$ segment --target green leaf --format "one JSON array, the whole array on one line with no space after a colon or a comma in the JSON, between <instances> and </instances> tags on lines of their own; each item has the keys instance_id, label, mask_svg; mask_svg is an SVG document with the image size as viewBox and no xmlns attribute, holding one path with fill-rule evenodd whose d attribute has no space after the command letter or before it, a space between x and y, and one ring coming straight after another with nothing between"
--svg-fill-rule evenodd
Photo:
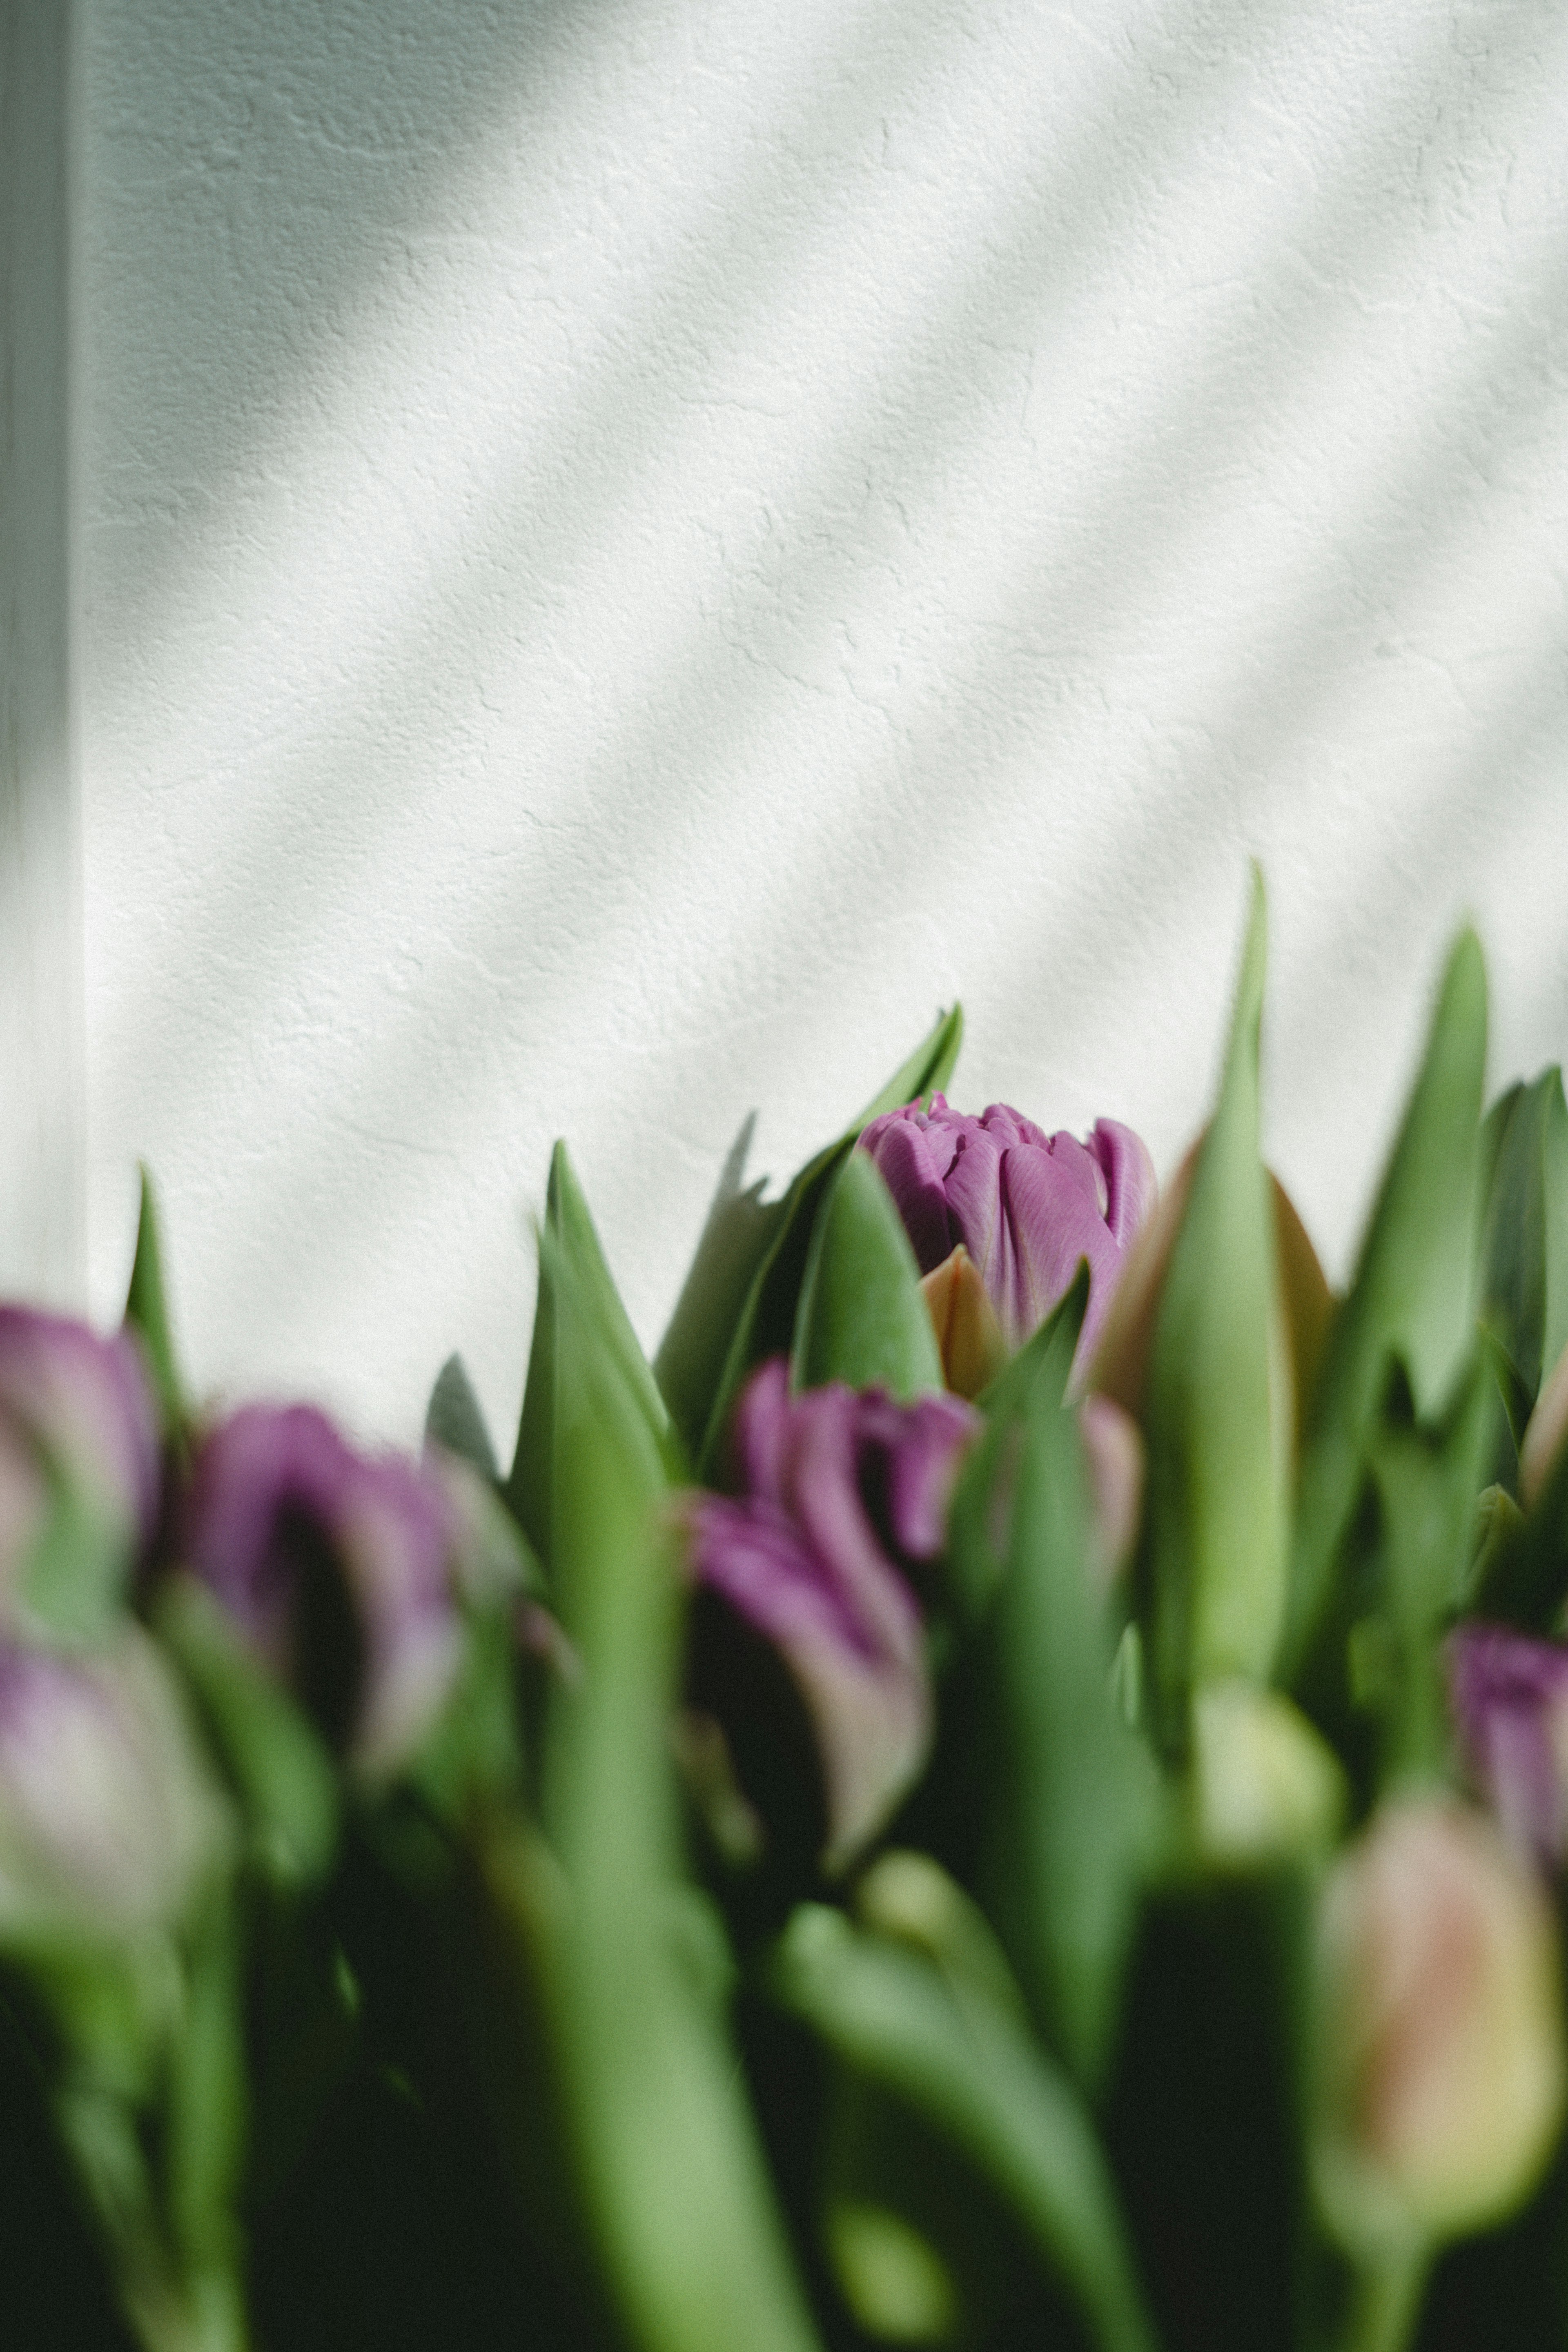
<instances>
[{"instance_id":1,"label":"green leaf","mask_svg":"<svg viewBox=\"0 0 1568 2352\"><path fill-rule=\"evenodd\" d=\"M94 1644L109 1639L126 1605L137 1542L119 1515L58 1463L46 1459L42 1465L48 1489L48 1508L20 1568L16 1585L28 1631L49 1642L70 1647Z\"/></svg>"},{"instance_id":2,"label":"green leaf","mask_svg":"<svg viewBox=\"0 0 1568 2352\"><path fill-rule=\"evenodd\" d=\"M140 1203L137 1241L124 1316L125 1324L139 1334L143 1345L165 1436L173 1436L181 1431L189 1416L172 1342L162 1266L162 1255L155 1195L150 1172L143 1162L140 1168Z\"/></svg>"},{"instance_id":3,"label":"green leaf","mask_svg":"<svg viewBox=\"0 0 1568 2352\"><path fill-rule=\"evenodd\" d=\"M1507 1623L1537 1636L1560 1635L1568 1595L1568 1445L1560 1451L1530 1512L1524 1516L1507 1496L1495 1496L1483 1522L1484 1541L1474 1569L1468 1613Z\"/></svg>"},{"instance_id":4,"label":"green leaf","mask_svg":"<svg viewBox=\"0 0 1568 2352\"><path fill-rule=\"evenodd\" d=\"M774 1951L768 1973L769 1990L783 2008L807 2022L845 2063L903 2099L941 2131L1005 2200L1052 2276L1073 2296L1100 2352L1151 2352L1154 2342L1111 2177L1089 2119L1068 2079L1052 2065L1005 2008L990 2005L974 1987L959 1991L931 1959L879 1937L858 1932L839 1912L808 1904L798 1908Z\"/></svg>"},{"instance_id":5,"label":"green leaf","mask_svg":"<svg viewBox=\"0 0 1568 2352\"><path fill-rule=\"evenodd\" d=\"M1151 1758L1123 1720L1112 1691L1110 1632L1096 1574L1086 1470L1075 1417L1044 1380L1036 1382L1024 1412L1007 1560L985 1648L994 1763L988 1776L992 1811L983 1865L992 1909L1047 2038L1087 2088L1101 2083L1114 2040L1122 1979L1156 1821L1157 1782ZM1076 1315L1061 1327L1063 1349L1082 1311L1084 1278L1079 1273Z\"/></svg>"},{"instance_id":6,"label":"green leaf","mask_svg":"<svg viewBox=\"0 0 1568 2352\"><path fill-rule=\"evenodd\" d=\"M1382 1407L1394 1359L1405 1366L1417 1419L1440 1420L1465 1366L1473 1336L1479 1137L1487 1026L1486 975L1478 940L1466 929L1450 951L1425 1055L1374 1209L1354 1281L1333 1326L1300 1471L1288 1619L1280 1662L1283 1679L1293 1679L1305 1659L1330 1595L1332 1563L1364 1484L1366 1443Z\"/></svg>"},{"instance_id":7,"label":"green leaf","mask_svg":"<svg viewBox=\"0 0 1568 2352\"><path fill-rule=\"evenodd\" d=\"M901 1401L943 1386L941 1359L911 1244L883 1179L868 1154L851 1151L839 1168L818 1218L797 1308L791 1365L793 1385L799 1390L837 1380L858 1389L879 1384Z\"/></svg>"},{"instance_id":8,"label":"green leaf","mask_svg":"<svg viewBox=\"0 0 1568 2352\"><path fill-rule=\"evenodd\" d=\"M1036 1392L1049 1404L1062 1404L1089 1295L1088 1262L1080 1261L1073 1283L1032 1337L1005 1367L977 1402L985 1421L980 1437L966 1452L949 1510L946 1597L961 1626L974 1629L985 1621L1006 1570L1006 1482L1015 1473L1020 1419Z\"/></svg>"},{"instance_id":9,"label":"green leaf","mask_svg":"<svg viewBox=\"0 0 1568 2352\"><path fill-rule=\"evenodd\" d=\"M956 1064L963 1042L963 1020L962 1006L956 1003L949 1012L940 1015L932 1029L866 1107L847 1133L847 1140L853 1141L873 1119L917 1100L927 1101L932 1094L945 1090Z\"/></svg>"},{"instance_id":10,"label":"green leaf","mask_svg":"<svg viewBox=\"0 0 1568 2352\"><path fill-rule=\"evenodd\" d=\"M678 1669L680 1588L666 1511L663 1449L605 1296L548 1225L542 1238L542 1277L553 1302L555 1365L552 1415L554 1570L562 1613L584 1663L580 1687L557 1693L551 1714L543 1811L571 1891L551 1977L556 2059L587 2224L601 2272L632 2342L647 2352L732 2352L739 2314L754 2352L811 2352L816 2343L729 2039L679 1929L679 1817L668 1728Z\"/></svg>"},{"instance_id":11,"label":"green leaf","mask_svg":"<svg viewBox=\"0 0 1568 2352\"><path fill-rule=\"evenodd\" d=\"M469 1463L487 1481L500 1483L499 1465L481 1407L460 1355L455 1353L444 1363L433 1389L426 1418L425 1436Z\"/></svg>"},{"instance_id":12,"label":"green leaf","mask_svg":"<svg viewBox=\"0 0 1568 2352\"><path fill-rule=\"evenodd\" d=\"M563 1142L557 1142L552 1155L540 1250L540 1273L534 1327L516 1449L505 1492L510 1507L548 1572L552 1569L556 1416L559 1380L556 1289L561 1279L569 1279L580 1292L604 1347L617 1368L623 1389L658 1449L669 1442L668 1414L610 1275L594 1223Z\"/></svg>"},{"instance_id":13,"label":"green leaf","mask_svg":"<svg viewBox=\"0 0 1568 2352\"><path fill-rule=\"evenodd\" d=\"M1284 1611L1290 1408L1271 1193L1259 1154L1259 1037L1266 961L1265 909L1261 879L1255 869L1251 909L1219 1102L1199 1150L1185 1213L1172 1252L1153 1331L1147 1394L1148 1475L1141 1562L1149 1595L1150 1664L1155 1715L1163 1740L1178 1750L1185 1740L1189 1696L1197 1683L1231 1676L1262 1680L1273 1663Z\"/></svg>"},{"instance_id":14,"label":"green leaf","mask_svg":"<svg viewBox=\"0 0 1568 2352\"><path fill-rule=\"evenodd\" d=\"M693 1455L701 1444L731 1341L760 1265L777 1237L789 1196L764 1203L765 1177L742 1187L745 1162L755 1126L755 1113L747 1118L725 1161L695 1255L654 1362L654 1372L673 1420Z\"/></svg>"},{"instance_id":15,"label":"green leaf","mask_svg":"<svg viewBox=\"0 0 1568 2352\"><path fill-rule=\"evenodd\" d=\"M1553 1066L1528 1087L1517 1083L1491 1108L1481 1136L1481 1317L1514 1378L1500 1375L1516 1445L1544 1376L1568 1336L1568 1117L1560 1072Z\"/></svg>"},{"instance_id":16,"label":"green leaf","mask_svg":"<svg viewBox=\"0 0 1568 2352\"><path fill-rule=\"evenodd\" d=\"M816 1222L828 1187L866 1126L876 1117L942 1089L952 1074L963 1035L962 1008L956 1006L938 1020L931 1032L837 1140L816 1155L796 1175L776 1209L776 1219L759 1238L760 1250L741 1311L729 1336L698 1453L698 1475L710 1484L718 1475L733 1402L751 1370L770 1356L791 1349L796 1313Z\"/></svg>"},{"instance_id":17,"label":"green leaf","mask_svg":"<svg viewBox=\"0 0 1568 2352\"><path fill-rule=\"evenodd\" d=\"M247 1816L256 1859L268 1876L286 1886L315 1883L324 1876L336 1847L340 1807L338 1781L331 1759L314 1728L247 1649L218 1601L191 1577L175 1577L163 1586L153 1613L153 1628L181 1670Z\"/></svg>"},{"instance_id":18,"label":"green leaf","mask_svg":"<svg viewBox=\"0 0 1568 2352\"><path fill-rule=\"evenodd\" d=\"M1433 1429L1385 1419L1371 1437L1369 1461L1380 1504L1379 1564L1388 1673L1380 1710L1384 1725L1379 1775L1384 1786L1396 1780L1437 1780L1444 1773L1450 1738L1440 1644L1442 1634L1460 1607L1474 1538L1477 1498L1494 1428L1495 1399L1487 1366L1479 1358L1444 1426Z\"/></svg>"}]
</instances>

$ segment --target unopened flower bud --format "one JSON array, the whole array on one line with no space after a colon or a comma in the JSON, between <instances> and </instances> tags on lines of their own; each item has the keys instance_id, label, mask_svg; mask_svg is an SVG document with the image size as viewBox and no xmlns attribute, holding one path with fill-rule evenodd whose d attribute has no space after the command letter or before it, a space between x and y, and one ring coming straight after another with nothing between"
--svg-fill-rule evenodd
<instances>
[{"instance_id":1,"label":"unopened flower bud","mask_svg":"<svg viewBox=\"0 0 1568 2352\"><path fill-rule=\"evenodd\" d=\"M1090 1292L1077 1359L1088 1364L1129 1247L1155 1201L1155 1177L1148 1150L1131 1129L1101 1118L1084 1143L1063 1131L1049 1135L1007 1105L992 1105L979 1118L954 1112L938 1094L925 1110L916 1102L872 1121L858 1143L875 1160L906 1224L922 1275L940 1267L961 1243L977 1269L1009 1349L1021 1346L1068 1289L1080 1259L1089 1262Z\"/></svg>"},{"instance_id":2,"label":"unopened flower bud","mask_svg":"<svg viewBox=\"0 0 1568 2352\"><path fill-rule=\"evenodd\" d=\"M1342 1816L1346 1793L1343 1774L1331 1748L1297 1708L1281 1695L1239 1681L1228 1681L1202 1687L1194 1701L1192 1762L1194 1828L1201 1859L1219 1870L1247 1870L1323 1848L1332 1838Z\"/></svg>"},{"instance_id":3,"label":"unopened flower bud","mask_svg":"<svg viewBox=\"0 0 1568 2352\"><path fill-rule=\"evenodd\" d=\"M1568 1647L1532 1639L1502 1626L1466 1622L1456 1629L1447 1645L1451 1698L1461 1745L1473 1779L1514 1850L1552 1869L1568 1858Z\"/></svg>"},{"instance_id":4,"label":"unopened flower bud","mask_svg":"<svg viewBox=\"0 0 1568 2352\"><path fill-rule=\"evenodd\" d=\"M932 1395L903 1406L876 1390L856 1392L837 1382L791 1397L782 1359L761 1368L742 1397L735 1425L743 1490L740 1496L696 1496L687 1511L692 1579L777 1653L810 1718L823 1777L826 1821L824 1864L840 1869L881 1825L924 1761L932 1727L922 1618L913 1580L942 1552L951 1486L977 1417L955 1397ZM747 1727L726 1721L725 1675L718 1671L690 1696L732 1736Z\"/></svg>"},{"instance_id":5,"label":"unopened flower bud","mask_svg":"<svg viewBox=\"0 0 1568 2352\"><path fill-rule=\"evenodd\" d=\"M126 1626L111 1651L64 1655L10 1643L0 1645L0 1942L57 1934L62 1927L118 1935L171 1921L227 1843L228 1815L185 1714L183 1699L153 1643L134 1626Z\"/></svg>"},{"instance_id":6,"label":"unopened flower bud","mask_svg":"<svg viewBox=\"0 0 1568 2352\"><path fill-rule=\"evenodd\" d=\"M330 1743L373 1778L393 1773L414 1755L454 1685L463 1639L454 1592L459 1529L446 1486L434 1473L399 1455L361 1455L313 1407L254 1405L241 1409L205 1437L195 1462L182 1532L182 1562L224 1605L262 1660L289 1688Z\"/></svg>"},{"instance_id":7,"label":"unopened flower bud","mask_svg":"<svg viewBox=\"0 0 1568 2352\"><path fill-rule=\"evenodd\" d=\"M1559 1958L1553 1919L1534 1874L1510 1852L1482 1816L1448 1801L1392 1802L1339 1862L1324 1894L1319 1929L1321 2104L1316 2170L1322 2210L1342 2242L1363 2260L1410 2252L1500 2220L1526 2196L1546 2161L1562 2123L1566 2074Z\"/></svg>"},{"instance_id":8,"label":"unopened flower bud","mask_svg":"<svg viewBox=\"0 0 1568 2352\"><path fill-rule=\"evenodd\" d=\"M0 1621L50 1637L97 1635L102 1620L118 1606L137 1559L152 1532L157 1508L158 1454L153 1403L134 1343L122 1333L104 1338L81 1322L16 1306L0 1306Z\"/></svg>"}]
</instances>

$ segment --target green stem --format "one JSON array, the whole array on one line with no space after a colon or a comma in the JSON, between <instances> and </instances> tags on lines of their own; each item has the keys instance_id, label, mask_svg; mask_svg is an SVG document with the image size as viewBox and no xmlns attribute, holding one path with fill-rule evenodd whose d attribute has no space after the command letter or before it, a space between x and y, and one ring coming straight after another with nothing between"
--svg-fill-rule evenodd
<instances>
[{"instance_id":1,"label":"green stem","mask_svg":"<svg viewBox=\"0 0 1568 2352\"><path fill-rule=\"evenodd\" d=\"M1367 2262L1359 2268L1352 2294L1341 2352L1405 2352L1420 2311L1429 2264L1429 2255L1424 2251L1385 2257L1381 2263Z\"/></svg>"}]
</instances>

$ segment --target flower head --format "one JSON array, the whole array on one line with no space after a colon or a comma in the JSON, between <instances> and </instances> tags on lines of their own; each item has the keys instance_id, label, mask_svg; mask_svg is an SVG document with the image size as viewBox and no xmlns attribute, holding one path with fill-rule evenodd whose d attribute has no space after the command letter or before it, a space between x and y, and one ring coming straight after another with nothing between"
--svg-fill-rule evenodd
<instances>
[{"instance_id":1,"label":"flower head","mask_svg":"<svg viewBox=\"0 0 1568 2352\"><path fill-rule=\"evenodd\" d=\"M134 1344L123 1332L104 1338L81 1322L14 1305L0 1306L0 1619L44 1632L75 1636L119 1601L156 1519L159 1474L156 1424L152 1397Z\"/></svg>"},{"instance_id":2,"label":"flower head","mask_svg":"<svg viewBox=\"0 0 1568 2352\"><path fill-rule=\"evenodd\" d=\"M129 1623L108 1652L63 1655L8 1643L0 1643L0 1938L74 1927L116 1935L171 1921L205 1868L223 1853L227 1815L185 1715L181 1697L153 1643Z\"/></svg>"},{"instance_id":3,"label":"flower head","mask_svg":"<svg viewBox=\"0 0 1568 2352\"><path fill-rule=\"evenodd\" d=\"M1450 1694L1458 1734L1471 1774L1511 1846L1551 1868L1568 1858L1568 1649L1492 1625L1468 1622L1457 1628L1447 1643Z\"/></svg>"},{"instance_id":4,"label":"flower head","mask_svg":"<svg viewBox=\"0 0 1568 2352\"><path fill-rule=\"evenodd\" d=\"M961 1245L977 1268L1009 1348L1022 1344L1066 1293L1080 1258L1089 1261L1091 1290L1078 1359L1087 1363L1129 1245L1153 1203L1156 1188L1151 1156L1133 1131L1115 1121L1100 1119L1084 1143L1063 1131L1050 1135L1005 1105L993 1105L978 1117L954 1112L938 1094L926 1111L916 1102L872 1121L858 1141L875 1160L902 1216L923 1276L942 1265Z\"/></svg>"},{"instance_id":5,"label":"flower head","mask_svg":"<svg viewBox=\"0 0 1568 2352\"><path fill-rule=\"evenodd\" d=\"M1387 1805L1334 1868L1320 1914L1319 1957L1322 2079L1317 2178L1326 2214L1341 2239L1357 2252L1430 2243L1500 2219L1526 2194L1546 2159L1561 2123L1567 2076L1557 1942L1551 1912L1533 1874L1510 1853L1483 1817L1448 1801L1409 1801Z\"/></svg>"},{"instance_id":6,"label":"flower head","mask_svg":"<svg viewBox=\"0 0 1568 2352\"><path fill-rule=\"evenodd\" d=\"M762 1366L742 1395L735 1423L741 1496L696 1497L688 1511L693 1579L777 1651L811 1718L825 1784L827 1823L825 1865L840 1868L881 1825L916 1775L929 1746L932 1718L921 1616L913 1581L942 1553L948 1498L960 1454L977 1425L974 1414L956 1398L932 1395L903 1406L875 1390L857 1393L837 1382L792 1397L782 1359ZM724 1692L697 1693L723 1719Z\"/></svg>"},{"instance_id":7,"label":"flower head","mask_svg":"<svg viewBox=\"0 0 1568 2352\"><path fill-rule=\"evenodd\" d=\"M310 1406L245 1406L210 1433L196 1454L182 1528L182 1562L223 1604L259 1656L286 1683L331 1744L373 1775L393 1771L414 1752L450 1690L461 1653L461 1630L454 1592L457 1516L446 1486L433 1472L396 1454L368 1456L351 1448L325 1416Z\"/></svg>"}]
</instances>

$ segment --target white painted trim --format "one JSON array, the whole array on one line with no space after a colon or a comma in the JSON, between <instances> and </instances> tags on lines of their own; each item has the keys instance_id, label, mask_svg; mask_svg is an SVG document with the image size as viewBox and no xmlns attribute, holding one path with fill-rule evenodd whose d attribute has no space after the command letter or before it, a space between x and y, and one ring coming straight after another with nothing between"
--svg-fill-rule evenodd
<instances>
[{"instance_id":1,"label":"white painted trim","mask_svg":"<svg viewBox=\"0 0 1568 2352\"><path fill-rule=\"evenodd\" d=\"M69 156L70 12L66 0L0 0L0 1295L22 1294L71 1305L81 1297L85 1255L81 866L72 703L69 253L71 245Z\"/></svg>"}]
</instances>

